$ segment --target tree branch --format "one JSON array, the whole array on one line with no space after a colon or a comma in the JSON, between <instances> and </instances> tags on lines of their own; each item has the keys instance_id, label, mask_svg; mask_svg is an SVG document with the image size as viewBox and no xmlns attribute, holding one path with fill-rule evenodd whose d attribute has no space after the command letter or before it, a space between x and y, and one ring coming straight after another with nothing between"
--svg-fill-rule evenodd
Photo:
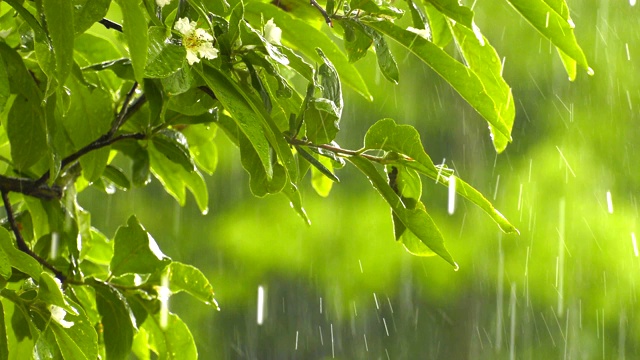
<instances>
[{"instance_id":1,"label":"tree branch","mask_svg":"<svg viewBox=\"0 0 640 360\"><path fill-rule=\"evenodd\" d=\"M61 168L65 168L69 164L74 162L84 155L90 152L110 145L121 140L132 139L141 140L146 138L146 134L140 133L127 133L129 134L124 134L114 137L109 137L105 135L74 153L68 156L61 161ZM35 186L42 186L50 177L50 172L48 171L39 178L39 179L35 181Z\"/></svg>"},{"instance_id":2,"label":"tree branch","mask_svg":"<svg viewBox=\"0 0 640 360\"><path fill-rule=\"evenodd\" d=\"M107 134L106 133L106 138L111 138L116 132L123 124L125 120L125 117L128 112L129 105L138 86L138 82L134 82L131 88L125 97L120 111L118 115L114 120L112 124L111 128Z\"/></svg>"},{"instance_id":3,"label":"tree branch","mask_svg":"<svg viewBox=\"0 0 640 360\"><path fill-rule=\"evenodd\" d=\"M345 149L335 146L327 144L315 144L308 141L295 138L287 138L288 142L292 145L303 146L322 149L330 151L339 156L345 157L356 156L360 156L374 162L383 163L385 158L367 154L365 154L360 151Z\"/></svg>"},{"instance_id":4,"label":"tree branch","mask_svg":"<svg viewBox=\"0 0 640 360\"><path fill-rule=\"evenodd\" d=\"M44 259L39 256L31 250L24 240L21 234L12 209L10 202L8 198L8 191L2 189L1 194L6 212L8 221L11 228L16 238L18 249L24 252L35 259L43 266L52 271L58 279L63 283L66 279L66 275L65 275L50 264Z\"/></svg>"},{"instance_id":5,"label":"tree branch","mask_svg":"<svg viewBox=\"0 0 640 360\"><path fill-rule=\"evenodd\" d=\"M123 26L115 22L105 18L102 19L98 21L98 22L108 29L113 29L120 32L123 32Z\"/></svg>"},{"instance_id":6,"label":"tree branch","mask_svg":"<svg viewBox=\"0 0 640 360\"><path fill-rule=\"evenodd\" d=\"M310 5L314 6L322 15L324 18L327 24L331 27L333 27L333 24L331 18L325 9L320 6L316 0L310 0Z\"/></svg>"}]
</instances>

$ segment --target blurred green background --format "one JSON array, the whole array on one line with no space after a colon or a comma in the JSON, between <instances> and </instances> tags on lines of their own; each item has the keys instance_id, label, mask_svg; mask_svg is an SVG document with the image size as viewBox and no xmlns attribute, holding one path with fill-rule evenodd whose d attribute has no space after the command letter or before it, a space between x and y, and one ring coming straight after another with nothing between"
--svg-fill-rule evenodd
<instances>
[{"instance_id":1,"label":"blurred green background","mask_svg":"<svg viewBox=\"0 0 640 360\"><path fill-rule=\"evenodd\" d=\"M345 148L360 148L365 130L383 116L416 126L434 163L445 163L484 194L520 229L520 236L503 236L489 217L459 197L454 216L447 215L447 189L426 180L423 200L445 236L448 248L460 266L458 273L442 259L413 257L393 240L389 209L363 176L348 167L337 172L342 181L326 199L318 196L307 182L303 187L304 204L313 224L308 228L281 195L258 199L249 194L248 176L240 166L238 150L219 132L216 140L220 153L217 173L208 178L211 211L206 215L199 214L192 197L183 209L155 182L145 189L108 196L91 189L81 194L80 203L92 213L93 224L110 236L135 212L169 257L200 267L213 284L222 311L218 312L182 295L173 296L170 307L191 327L202 359L517 359L563 358L567 359L640 358L640 324L637 283L640 261L634 242L638 217L640 109L640 26L640 8L626 1L569 1L578 38L596 75L590 77L582 70L575 82L569 82L555 50L504 2L477 2L476 22L505 61L504 76L513 89L518 109L512 143L501 156L494 153L486 124L443 80L412 56L397 47L395 53L402 72L398 87L384 80L375 67L373 53L358 63L376 100L371 103L347 91L339 141ZM266 290L264 324L256 324L258 287Z\"/></svg>"}]
</instances>

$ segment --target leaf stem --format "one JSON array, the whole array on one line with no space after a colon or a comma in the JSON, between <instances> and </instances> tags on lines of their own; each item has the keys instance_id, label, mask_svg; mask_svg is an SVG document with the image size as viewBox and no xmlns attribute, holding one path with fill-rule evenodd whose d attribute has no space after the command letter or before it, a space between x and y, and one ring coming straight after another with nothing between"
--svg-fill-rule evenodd
<instances>
[{"instance_id":1,"label":"leaf stem","mask_svg":"<svg viewBox=\"0 0 640 360\"><path fill-rule=\"evenodd\" d=\"M16 238L18 249L24 252L35 259L43 266L52 271L56 277L63 283L66 279L66 275L65 275L50 264L46 260L42 258L32 251L26 243L22 236L14 215L8 195L8 191L2 189L1 194L6 212L8 221L11 228Z\"/></svg>"},{"instance_id":2,"label":"leaf stem","mask_svg":"<svg viewBox=\"0 0 640 360\"><path fill-rule=\"evenodd\" d=\"M130 103L136 90L138 86L138 82L134 82L131 88L125 97L121 109L116 118L113 122L110 130L106 135L107 138L111 138L116 132L123 124L125 120L125 117L128 112L129 103Z\"/></svg>"}]
</instances>

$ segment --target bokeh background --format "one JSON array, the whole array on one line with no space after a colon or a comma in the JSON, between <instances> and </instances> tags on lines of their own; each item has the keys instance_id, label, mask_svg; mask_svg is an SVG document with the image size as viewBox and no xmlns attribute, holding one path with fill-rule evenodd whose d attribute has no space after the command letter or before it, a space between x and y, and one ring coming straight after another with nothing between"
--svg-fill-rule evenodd
<instances>
[{"instance_id":1,"label":"bokeh background","mask_svg":"<svg viewBox=\"0 0 640 360\"><path fill-rule=\"evenodd\" d=\"M390 117L418 128L426 149L436 163L445 163L489 198L520 229L520 235L502 235L496 225L481 211L459 197L454 215L447 215L447 189L426 180L423 200L445 236L448 248L460 266L459 272L439 258L420 258L409 255L393 239L389 209L363 176L348 167L337 172L342 182L334 187L328 199L317 196L308 181L302 188L305 207L313 223L310 228L291 210L285 196L252 197L237 149L219 131L216 141L220 153L217 172L209 178L210 212L202 216L191 198L183 209L155 181L148 188L106 195L90 188L80 195L80 204L92 212L93 225L110 235L135 212L169 257L200 267L213 284L221 308L219 312L179 294L172 298L170 308L190 325L202 359L542 359L640 359L640 324L638 295L640 260L635 242L638 217L640 110L640 8L634 1L569 1L576 34L596 75L589 77L583 69L576 80L570 83L554 48L520 17L505 1L480 1L475 5L476 22L505 61L504 77L512 87L518 110L511 144L503 154L495 155L485 121L431 70L401 49L394 47L401 70L400 85L389 84L377 71L372 53L358 63L375 99L372 103L347 90L339 143L346 148L360 148L365 130L379 118ZM264 324L257 324L257 298L260 285L265 291Z\"/></svg>"}]
</instances>

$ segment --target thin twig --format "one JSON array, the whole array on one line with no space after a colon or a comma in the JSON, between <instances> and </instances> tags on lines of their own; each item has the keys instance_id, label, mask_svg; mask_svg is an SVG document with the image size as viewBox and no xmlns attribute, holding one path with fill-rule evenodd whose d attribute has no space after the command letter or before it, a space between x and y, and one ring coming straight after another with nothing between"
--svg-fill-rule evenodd
<instances>
[{"instance_id":1,"label":"thin twig","mask_svg":"<svg viewBox=\"0 0 640 360\"><path fill-rule=\"evenodd\" d=\"M321 7L316 0L310 0L310 4L316 8L322 15L324 18L327 24L331 27L333 27L333 24L331 18L324 8Z\"/></svg>"},{"instance_id":2,"label":"thin twig","mask_svg":"<svg viewBox=\"0 0 640 360\"><path fill-rule=\"evenodd\" d=\"M24 240L21 234L16 221L10 202L8 198L8 191L2 190L1 193L9 224L16 238L18 249L24 252L35 259L43 266L52 271L59 280L63 282L66 280L66 276L50 264L44 259L39 256L31 250Z\"/></svg>"},{"instance_id":3,"label":"thin twig","mask_svg":"<svg viewBox=\"0 0 640 360\"><path fill-rule=\"evenodd\" d=\"M116 132L123 124L126 115L129 111L128 110L129 105L138 86L138 82L134 82L131 88L125 97L120 111L118 115L114 120L110 129L106 136L107 138L111 138Z\"/></svg>"},{"instance_id":4,"label":"thin twig","mask_svg":"<svg viewBox=\"0 0 640 360\"><path fill-rule=\"evenodd\" d=\"M98 22L108 29L113 29L120 32L123 32L123 26L115 22L105 18L102 19L98 21Z\"/></svg>"},{"instance_id":5,"label":"thin twig","mask_svg":"<svg viewBox=\"0 0 640 360\"><path fill-rule=\"evenodd\" d=\"M141 140L146 138L146 135L142 133L127 133L115 137L109 138L105 135L74 153L68 156L61 161L61 169L64 169L68 165L76 161L84 155L92 151L111 145L116 142L123 140L130 139ZM50 172L48 171L35 182L36 186L39 186L45 183L50 177Z\"/></svg>"},{"instance_id":6,"label":"thin twig","mask_svg":"<svg viewBox=\"0 0 640 360\"><path fill-rule=\"evenodd\" d=\"M322 149L330 151L334 153L339 156L360 156L374 162L383 163L385 158L363 153L360 151L345 149L335 146L327 144L315 144L301 139L291 138L292 139L287 139L290 144L294 145L310 147Z\"/></svg>"}]
</instances>

